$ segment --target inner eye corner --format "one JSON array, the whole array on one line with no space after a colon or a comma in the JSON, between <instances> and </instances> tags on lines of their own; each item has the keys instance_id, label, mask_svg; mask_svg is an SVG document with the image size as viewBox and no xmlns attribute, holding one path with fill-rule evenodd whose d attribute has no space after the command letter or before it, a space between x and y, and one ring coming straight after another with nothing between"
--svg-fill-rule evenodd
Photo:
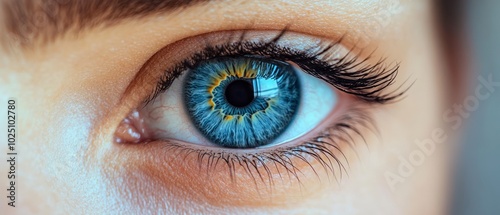
<instances>
[{"instance_id":1,"label":"inner eye corner","mask_svg":"<svg viewBox=\"0 0 500 215\"><path fill-rule=\"evenodd\" d=\"M144 123L143 112L142 114L139 107L130 111L125 118L121 120L117 126L113 136L113 142L121 144L136 144L148 141L150 137L146 127Z\"/></svg>"}]
</instances>

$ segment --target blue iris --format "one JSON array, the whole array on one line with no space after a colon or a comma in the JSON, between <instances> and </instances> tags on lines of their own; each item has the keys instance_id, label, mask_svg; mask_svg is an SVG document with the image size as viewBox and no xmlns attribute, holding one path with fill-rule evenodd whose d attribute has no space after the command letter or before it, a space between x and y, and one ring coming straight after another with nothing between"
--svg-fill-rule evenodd
<instances>
[{"instance_id":1,"label":"blue iris","mask_svg":"<svg viewBox=\"0 0 500 215\"><path fill-rule=\"evenodd\" d=\"M235 148L253 148L269 144L285 130L295 116L299 105L300 91L299 79L293 67L289 63L267 59L252 57L240 57L238 58L218 58L206 61L200 64L188 73L184 85L184 97L186 108L191 119L199 131L209 140L213 143L224 147Z\"/></svg>"}]
</instances>

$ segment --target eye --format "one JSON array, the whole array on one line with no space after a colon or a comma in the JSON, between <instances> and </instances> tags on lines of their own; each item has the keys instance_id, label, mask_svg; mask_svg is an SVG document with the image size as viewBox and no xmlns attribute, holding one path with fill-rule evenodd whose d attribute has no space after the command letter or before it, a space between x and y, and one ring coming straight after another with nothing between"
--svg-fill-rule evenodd
<instances>
[{"instance_id":1,"label":"eye","mask_svg":"<svg viewBox=\"0 0 500 215\"><path fill-rule=\"evenodd\" d=\"M190 143L218 146L232 148L253 148L278 144L295 139L315 127L333 109L336 97L332 87L317 78L306 74L297 67L285 62L259 57L244 56L235 58L217 58L202 62L179 78L169 89L139 111L143 118L144 127L150 132L148 139L174 139ZM174 129L181 124L185 129ZM182 104L177 109L175 104Z\"/></svg>"},{"instance_id":2,"label":"eye","mask_svg":"<svg viewBox=\"0 0 500 215\"><path fill-rule=\"evenodd\" d=\"M319 174L316 168L324 168L325 174L335 176L345 170L346 154L368 131L377 130L369 112L373 107L394 101L406 92L400 88L390 88L396 78L398 65L354 54L339 41L327 40L284 30L280 32L218 32L192 37L167 46L155 54L142 68L136 77L137 81L128 88L126 92L144 100L119 125L115 135L116 142L126 146L152 148L153 153L166 157L159 165L168 164L168 169L179 168L176 177L164 180L181 180L174 183L189 183L190 190L203 190L207 192L228 189L224 177L231 181L242 181L253 180L256 185L260 183L257 178L264 184L276 186L274 180L280 179L285 187L292 182L284 182L283 172L294 177L300 182L300 175ZM206 174L219 178L207 185L199 177L204 167ZM247 196L261 196L262 189L248 190ZM225 202L233 204L232 199L239 195L235 193L227 193ZM205 195L205 200L220 201Z\"/></svg>"}]
</instances>

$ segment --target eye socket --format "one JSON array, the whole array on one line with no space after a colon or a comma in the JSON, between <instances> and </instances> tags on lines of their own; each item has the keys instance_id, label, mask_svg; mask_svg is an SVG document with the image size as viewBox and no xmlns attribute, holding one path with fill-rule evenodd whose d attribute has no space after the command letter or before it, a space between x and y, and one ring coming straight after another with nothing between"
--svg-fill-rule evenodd
<instances>
[{"instance_id":1,"label":"eye socket","mask_svg":"<svg viewBox=\"0 0 500 215\"><path fill-rule=\"evenodd\" d=\"M185 39L165 47L145 63L128 88L122 101L127 107L127 99L132 98L134 104L143 99L142 105L137 105L128 117L121 122L115 135L116 143L148 143L144 144L121 144L126 150L121 151L127 161L140 168L135 169L168 190L183 193L200 201L222 206L233 205L247 205L250 198L252 202L266 202L277 196L288 196L290 192L302 192L301 184L317 184L315 178L341 178L348 162L356 156L355 148L370 132L376 130L371 111L379 105L394 101L405 93L407 89L389 88L395 81L398 65L386 65L383 60L377 61L351 53L340 41L332 41L292 32L247 32L239 33L218 32ZM288 64L294 68L302 87L298 111L290 126L270 143L254 148L231 148L211 143L193 125L184 104L183 92L187 76L202 64L223 58L228 59L249 59ZM314 96L316 101L330 101L321 106L304 100ZM151 129L154 119L169 119ZM312 193L319 186L308 186ZM151 130L161 131L152 134ZM302 125L301 116L306 123Z\"/></svg>"}]
</instances>

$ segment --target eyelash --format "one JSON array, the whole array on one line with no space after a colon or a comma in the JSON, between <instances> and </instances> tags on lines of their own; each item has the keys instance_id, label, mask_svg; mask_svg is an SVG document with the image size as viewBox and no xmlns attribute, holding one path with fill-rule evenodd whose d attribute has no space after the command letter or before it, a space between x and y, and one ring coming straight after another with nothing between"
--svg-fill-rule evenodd
<instances>
[{"instance_id":1,"label":"eyelash","mask_svg":"<svg viewBox=\"0 0 500 215\"><path fill-rule=\"evenodd\" d=\"M257 42L244 42L245 32L240 36L240 40L232 43L230 41L223 45L219 45L213 46L207 43L203 50L194 54L175 66L171 69L165 71L165 75L161 77L153 93L145 100L144 105L152 101L161 93L167 90L173 82L176 79L185 71L196 67L198 63L218 57L237 57L253 55L277 60L294 62L307 73L328 83L341 91L358 97L370 103L376 103L383 104L394 100L402 96L408 88L399 92L400 88L388 93L382 93L383 90L393 84L398 73L399 64L392 66L384 65L385 59L380 59L376 64L363 66L370 60L371 55L361 60L356 56L350 57L350 53L338 58L320 57L340 44L342 40L337 41L316 49L310 49L307 51L299 51L278 45L279 40L289 31L285 28L282 32L268 42L261 41Z\"/></svg>"},{"instance_id":2,"label":"eyelash","mask_svg":"<svg viewBox=\"0 0 500 215\"><path fill-rule=\"evenodd\" d=\"M214 46L206 43L205 48L189 57L169 70L162 76L152 94L144 102L144 106L152 101L161 93L167 90L176 78L180 76L184 71L195 68L198 63L218 57L258 56L283 61L290 61L296 64L305 72L328 83L337 89L348 94L354 95L369 104L383 104L394 101L403 95L409 88L401 90L401 86L390 93L384 93L384 89L393 84L398 73L399 65L387 66L382 59L372 65L368 65L369 56L361 60L356 56L350 57L351 52L340 58L328 56L329 51L341 43L342 40L305 51L299 51L278 45L279 40L287 33L287 28L268 42L263 41L253 42L244 42L245 32L241 33L240 40ZM264 184L264 175L269 176L269 185L274 184L271 171L273 165L279 173L279 166L283 167L289 176L294 176L299 183L301 183L293 157L303 162L312 168L314 172L318 175L312 164L314 161L318 161L328 173L329 171L337 180L337 172L342 178L342 172L347 172L344 162L349 163L339 144L344 143L354 150L354 134L364 139L361 129L366 129L375 133L377 129L367 110L362 108L352 108L333 125L311 140L292 146L282 147L264 152L244 153L222 152L217 150L197 149L178 143L169 142L163 146L169 154L178 150L186 156L196 154L200 171L204 162L207 172L221 162L226 163L232 181L234 181L235 170L238 165L244 169L246 173L255 180L261 179ZM339 172L334 171L338 166ZM308 159L303 156L312 157Z\"/></svg>"},{"instance_id":3,"label":"eyelash","mask_svg":"<svg viewBox=\"0 0 500 215\"><path fill-rule=\"evenodd\" d=\"M375 133L377 129L372 119L363 107L358 107L351 110L338 120L338 122L326 129L321 134L314 138L295 146L281 147L271 151L251 153L244 154L192 148L183 144L172 142L164 145L163 148L166 153L176 153L185 160L187 156L194 155L197 157L198 169L201 173L203 169L203 163L208 177L211 169L215 169L219 162L223 162L227 165L229 177L233 183L236 182L236 168L241 167L254 180L254 184L257 186L257 180L261 180L265 185L267 180L268 185L272 188L275 182L271 172L272 168L276 170L283 181L283 176L279 169L280 167L284 168L289 178L293 178L302 185L300 177L301 170L297 166L293 158L297 158L311 168L315 174L319 177L318 172L314 169L313 164L315 161L319 162L329 177L332 176L338 181L347 173L348 159L341 149L340 143L348 144L352 150L355 146L353 134L364 139L361 129L366 129ZM306 156L313 158L308 160ZM267 179L263 178L267 175Z\"/></svg>"}]
</instances>

